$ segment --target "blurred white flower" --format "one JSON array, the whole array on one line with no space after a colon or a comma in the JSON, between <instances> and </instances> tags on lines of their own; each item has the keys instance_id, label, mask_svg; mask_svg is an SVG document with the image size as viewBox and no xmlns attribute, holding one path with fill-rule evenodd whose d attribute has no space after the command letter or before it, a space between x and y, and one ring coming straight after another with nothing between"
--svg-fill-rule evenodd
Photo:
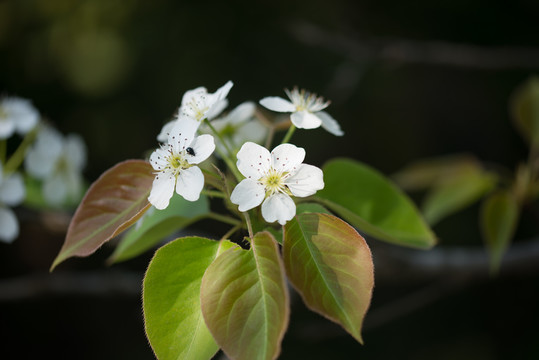
<instances>
[{"instance_id":1,"label":"blurred white flower","mask_svg":"<svg viewBox=\"0 0 539 360\"><path fill-rule=\"evenodd\" d=\"M39 119L39 113L29 100L15 97L7 97L0 100L0 140L9 138L12 134L16 132L22 136L32 130L36 125Z\"/></svg>"},{"instance_id":2,"label":"blurred white flower","mask_svg":"<svg viewBox=\"0 0 539 360\"><path fill-rule=\"evenodd\" d=\"M150 162L156 173L156 177L153 182L151 191L148 200L156 208L160 210L167 208L175 189L177 194L189 201L197 201L204 186L204 176L197 164L207 159L215 149L214 141L212 135L203 135L195 137L196 129L183 123L177 122L168 135L168 142L152 153L150 157Z\"/></svg>"},{"instance_id":3,"label":"blurred white flower","mask_svg":"<svg viewBox=\"0 0 539 360\"><path fill-rule=\"evenodd\" d=\"M12 210L8 206L15 206L20 204L24 200L25 194L25 189L23 180L21 175L17 173L7 174L2 174L2 167L0 163L0 241L10 243L19 235L19 225L16 217Z\"/></svg>"},{"instance_id":4,"label":"blurred white flower","mask_svg":"<svg viewBox=\"0 0 539 360\"><path fill-rule=\"evenodd\" d=\"M330 116L326 111L321 111L329 105L329 101L324 102L323 98L309 92L303 89L300 92L296 87L291 91L286 89L285 91L290 101L280 97L266 97L260 100L260 104L270 110L280 112L291 112L291 121L297 128L312 129L317 128L321 126L329 132L337 136L341 136L345 133L341 129L337 121Z\"/></svg>"},{"instance_id":5,"label":"blurred white flower","mask_svg":"<svg viewBox=\"0 0 539 360\"><path fill-rule=\"evenodd\" d=\"M32 148L28 151L25 161L25 167L27 172L36 178L43 180L43 195L45 200L52 205L61 205L67 200L77 200L82 191L83 183L82 171L86 163L86 148L84 142L81 137L75 134L70 134L64 137L57 131L51 127L45 125L39 132L35 143Z\"/></svg>"},{"instance_id":6,"label":"blurred white flower","mask_svg":"<svg viewBox=\"0 0 539 360\"><path fill-rule=\"evenodd\" d=\"M220 135L230 150L235 151L239 149L244 142L251 141L257 143L261 143L266 137L268 130L255 116L256 105L252 102L243 102L224 116L214 120L210 123ZM204 133L211 133L209 126L202 124L200 131ZM216 145L222 152L226 151L225 143L217 142Z\"/></svg>"},{"instance_id":7,"label":"blurred white flower","mask_svg":"<svg viewBox=\"0 0 539 360\"><path fill-rule=\"evenodd\" d=\"M237 166L239 170L246 178L239 183L232 192L230 199L232 203L239 205L238 210L244 212L262 204L262 216L269 223L278 221L282 226L296 215L296 206L290 196L304 197L312 195L324 187L322 170L314 166L302 163L305 156L305 150L290 144L282 144L278 146L270 153L266 148L251 142L246 142L237 154Z\"/></svg>"},{"instance_id":8,"label":"blurred white flower","mask_svg":"<svg viewBox=\"0 0 539 360\"><path fill-rule=\"evenodd\" d=\"M234 84L230 80L214 93L209 93L205 87L200 87L186 92L183 97L176 119L165 124L157 138L157 140L164 143L168 140L168 135L176 122L180 121L185 123L184 128L187 132L187 126L189 125L195 128L196 131L204 119L210 120L216 117L225 109L228 104L226 97Z\"/></svg>"}]
</instances>

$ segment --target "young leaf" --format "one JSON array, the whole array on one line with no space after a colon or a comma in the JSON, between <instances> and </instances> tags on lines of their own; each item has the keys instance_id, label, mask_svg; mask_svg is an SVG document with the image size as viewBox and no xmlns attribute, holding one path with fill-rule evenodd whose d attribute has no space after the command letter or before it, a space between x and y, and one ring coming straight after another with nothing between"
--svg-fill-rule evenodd
<instances>
[{"instance_id":1,"label":"young leaf","mask_svg":"<svg viewBox=\"0 0 539 360\"><path fill-rule=\"evenodd\" d=\"M163 210L158 210L153 208L144 215L139 221L140 223L130 229L125 235L111 256L109 262L118 262L127 260L136 256L146 251L176 231L186 227L196 221L209 212L209 203L206 196L202 195L197 202L192 202L188 201L179 196L173 196L170 201L169 206Z\"/></svg>"},{"instance_id":2,"label":"young leaf","mask_svg":"<svg viewBox=\"0 0 539 360\"><path fill-rule=\"evenodd\" d=\"M500 191L489 196L484 202L482 207L480 220L484 238L490 254L490 263L492 272L497 272L499 268L503 255L508 247L517 225L519 214L519 210L517 202L513 194L508 191Z\"/></svg>"},{"instance_id":3,"label":"young leaf","mask_svg":"<svg viewBox=\"0 0 539 360\"><path fill-rule=\"evenodd\" d=\"M154 177L152 168L149 163L141 160L128 160L118 164L105 172L92 184L76 211L68 229L65 241L59 253L51 266L51 271L60 263L68 258L75 256L83 257L94 253L99 247L112 238L116 236L133 224L150 206L147 200Z\"/></svg>"},{"instance_id":4,"label":"young leaf","mask_svg":"<svg viewBox=\"0 0 539 360\"><path fill-rule=\"evenodd\" d=\"M445 217L464 208L476 201L487 192L491 190L495 183L495 179L493 175L486 172L479 166L474 168L469 168L464 171L456 172L440 180L431 190L426 197L422 207L423 213L429 224L433 225Z\"/></svg>"},{"instance_id":5,"label":"young leaf","mask_svg":"<svg viewBox=\"0 0 539 360\"><path fill-rule=\"evenodd\" d=\"M361 329L363 319L370 303L374 284L373 264L370 250L364 239L349 224L334 216L326 214L307 213L299 215L286 224L283 251L283 256L286 272L292 284L301 295L306 305L312 310L339 324L357 340L362 344Z\"/></svg>"},{"instance_id":6,"label":"young leaf","mask_svg":"<svg viewBox=\"0 0 539 360\"><path fill-rule=\"evenodd\" d=\"M275 241L267 231L256 234L251 243L251 249L247 251L237 248L226 251L210 265L203 278L201 295L202 311L207 325L220 347L233 360L275 359L279 353L283 336L288 324L289 310L289 302L282 261Z\"/></svg>"},{"instance_id":7,"label":"young leaf","mask_svg":"<svg viewBox=\"0 0 539 360\"><path fill-rule=\"evenodd\" d=\"M511 106L512 117L516 127L520 132L523 138L532 146L539 146L539 78L533 77L517 89L512 97Z\"/></svg>"},{"instance_id":8,"label":"young leaf","mask_svg":"<svg viewBox=\"0 0 539 360\"><path fill-rule=\"evenodd\" d=\"M152 347L158 359L163 360L190 359L195 360L212 358L219 348L205 325L200 306L200 290L203 274L211 263L223 252L237 245L227 241L219 242L203 238L192 237L178 239L160 248L155 254L149 266L144 279L143 288L143 305L146 333Z\"/></svg>"},{"instance_id":9,"label":"young leaf","mask_svg":"<svg viewBox=\"0 0 539 360\"><path fill-rule=\"evenodd\" d=\"M339 159L328 162L323 166L325 187L317 193L318 201L362 231L378 239L401 245L422 248L430 248L435 244L436 240L434 235L411 200L400 190L380 173L362 163L348 159Z\"/></svg>"}]
</instances>

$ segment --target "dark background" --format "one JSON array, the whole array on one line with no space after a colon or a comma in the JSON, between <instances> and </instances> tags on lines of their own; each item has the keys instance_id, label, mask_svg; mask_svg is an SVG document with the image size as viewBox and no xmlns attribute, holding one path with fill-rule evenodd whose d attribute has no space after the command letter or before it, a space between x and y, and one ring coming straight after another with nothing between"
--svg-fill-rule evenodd
<instances>
[{"instance_id":1,"label":"dark background","mask_svg":"<svg viewBox=\"0 0 539 360\"><path fill-rule=\"evenodd\" d=\"M307 162L320 166L329 158L345 155L369 164L389 175L416 159L456 153L471 153L486 163L495 163L512 170L527 157L527 148L512 126L507 104L514 89L539 70L538 1L349 1L228 1L0 0L0 94L27 97L62 133L79 132L87 143L89 160L85 175L90 182L115 163L130 158L141 158L157 145L155 136L176 110L185 91L202 85L212 92L229 80L235 82L229 96L231 106L268 96L284 96L283 89L299 85L333 100L328 110L340 123L346 135L340 139L322 130L296 131L293 141L307 150ZM469 273L463 268L455 278L450 272L416 272L414 276L399 278L400 269L377 258L394 249L369 238L378 270L371 312L366 317L363 347L331 323L305 310L297 298L293 303L291 323L283 344L282 359L310 358L315 359L539 359L538 322L538 266L503 269L499 277L488 277L484 268ZM106 247L88 259L70 259L49 276L47 270L63 242L62 214L43 215L23 208L17 210L23 226L20 238L11 245L0 245L0 264L3 293L0 314L0 335L7 358L152 359L152 354L144 335L138 276L142 274L152 254L107 269L103 264L111 249ZM482 247L475 205L434 227L442 248L458 245L476 250ZM537 218L525 212L517 238L525 240L537 235ZM211 224L201 223L191 231L209 232ZM95 278L76 277L94 273Z\"/></svg>"}]
</instances>

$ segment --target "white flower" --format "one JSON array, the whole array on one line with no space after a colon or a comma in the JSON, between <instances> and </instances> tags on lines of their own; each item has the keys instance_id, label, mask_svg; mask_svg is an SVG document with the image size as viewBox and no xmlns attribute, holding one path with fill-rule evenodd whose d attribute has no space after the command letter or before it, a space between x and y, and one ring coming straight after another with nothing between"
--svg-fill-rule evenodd
<instances>
[{"instance_id":1,"label":"white flower","mask_svg":"<svg viewBox=\"0 0 539 360\"><path fill-rule=\"evenodd\" d=\"M337 136L341 136L345 133L341 129L337 121L330 116L326 111L321 111L329 105L329 101L325 102L322 98L304 90L299 91L296 87L291 91L284 89L290 101L279 97L266 97L260 100L260 104L270 110L280 112L291 112L291 121L297 128L312 129L317 128L321 126L329 132Z\"/></svg>"},{"instance_id":2,"label":"white flower","mask_svg":"<svg viewBox=\"0 0 539 360\"><path fill-rule=\"evenodd\" d=\"M239 210L243 212L262 204L262 216L268 222L278 221L282 226L296 215L296 206L290 195L304 197L312 195L324 187L322 170L314 166L302 163L305 156L305 150L290 144L282 144L278 146L270 153L266 148L251 142L246 142L237 154L237 166L239 170L246 178L237 185L231 195L231 202L239 206Z\"/></svg>"},{"instance_id":3,"label":"white flower","mask_svg":"<svg viewBox=\"0 0 539 360\"><path fill-rule=\"evenodd\" d=\"M10 243L19 235L19 225L16 217L12 210L8 206L15 206L19 204L24 200L25 194L25 189L22 177L19 173L7 174L2 174L2 168L0 163L0 241Z\"/></svg>"},{"instance_id":4,"label":"white flower","mask_svg":"<svg viewBox=\"0 0 539 360\"><path fill-rule=\"evenodd\" d=\"M29 100L15 97L8 97L0 100L0 140L9 138L14 132L24 135L33 129L36 125L39 119L39 114L38 112Z\"/></svg>"},{"instance_id":5,"label":"white flower","mask_svg":"<svg viewBox=\"0 0 539 360\"><path fill-rule=\"evenodd\" d=\"M52 205L59 205L63 203L67 200L77 200L81 193L83 185L82 171L86 163L86 148L84 142L80 136L73 134L64 137L57 131L51 127L45 125L38 134L35 144L28 152L25 161L25 167L28 173L36 178L43 180L43 195L45 200Z\"/></svg>"},{"instance_id":6,"label":"white flower","mask_svg":"<svg viewBox=\"0 0 539 360\"><path fill-rule=\"evenodd\" d=\"M189 201L197 201L204 185L204 177L202 171L195 165L205 160L211 155L215 148L214 140L211 135L202 135L195 138L195 130L191 127L179 122L173 127L168 136L168 142L152 153L150 157L150 162L156 173L148 200L156 208L161 210L167 207L175 189L177 193Z\"/></svg>"},{"instance_id":7,"label":"white flower","mask_svg":"<svg viewBox=\"0 0 539 360\"><path fill-rule=\"evenodd\" d=\"M268 130L255 116L256 105L252 102L244 102L236 107L226 115L212 121L211 124L220 135L222 139L232 151L239 149L240 146L247 141L258 143L262 142L266 136ZM202 133L211 133L210 128L203 124L200 129ZM215 145L225 153L226 149L223 143L219 142Z\"/></svg>"},{"instance_id":8,"label":"white flower","mask_svg":"<svg viewBox=\"0 0 539 360\"><path fill-rule=\"evenodd\" d=\"M168 138L168 134L177 122L184 122L184 129L187 124L194 127L196 131L204 119L210 120L216 117L225 109L228 104L227 96L233 84L230 80L214 93L209 93L205 87L200 87L186 92L183 97L176 119L165 124L156 139L161 142L166 142Z\"/></svg>"}]
</instances>

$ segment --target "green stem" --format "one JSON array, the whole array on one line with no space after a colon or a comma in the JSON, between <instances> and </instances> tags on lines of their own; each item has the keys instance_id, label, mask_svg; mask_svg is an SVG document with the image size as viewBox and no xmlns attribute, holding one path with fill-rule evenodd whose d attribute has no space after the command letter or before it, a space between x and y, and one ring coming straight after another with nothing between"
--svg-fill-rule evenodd
<instances>
[{"instance_id":1,"label":"green stem","mask_svg":"<svg viewBox=\"0 0 539 360\"><path fill-rule=\"evenodd\" d=\"M240 224L233 227L226 233L221 237L221 240L225 240L227 239L234 233L240 229L241 229L242 225Z\"/></svg>"},{"instance_id":2,"label":"green stem","mask_svg":"<svg viewBox=\"0 0 539 360\"><path fill-rule=\"evenodd\" d=\"M19 146L13 154L7 161L4 170L5 173L10 173L15 171L22 163L26 154L26 152L35 139L38 131L37 127L27 134Z\"/></svg>"},{"instance_id":3,"label":"green stem","mask_svg":"<svg viewBox=\"0 0 539 360\"><path fill-rule=\"evenodd\" d=\"M210 190L202 190L202 192L201 193L210 197L226 198L227 197L224 193L220 191Z\"/></svg>"},{"instance_id":4,"label":"green stem","mask_svg":"<svg viewBox=\"0 0 539 360\"><path fill-rule=\"evenodd\" d=\"M266 139L265 146L268 149L270 149L273 139L275 132L275 128L272 126L271 126L268 131L268 134Z\"/></svg>"},{"instance_id":5,"label":"green stem","mask_svg":"<svg viewBox=\"0 0 539 360\"><path fill-rule=\"evenodd\" d=\"M288 142L292 136L296 128L292 123L288 130L286 134L281 143L281 144L288 143Z\"/></svg>"},{"instance_id":6,"label":"green stem","mask_svg":"<svg viewBox=\"0 0 539 360\"><path fill-rule=\"evenodd\" d=\"M4 164L6 160L7 148L7 139L4 139L0 141L0 164Z\"/></svg>"},{"instance_id":7,"label":"green stem","mask_svg":"<svg viewBox=\"0 0 539 360\"><path fill-rule=\"evenodd\" d=\"M250 239L254 238L253 237L253 232L250 217L248 213L249 212L245 212L243 213L245 218L249 235Z\"/></svg>"},{"instance_id":8,"label":"green stem","mask_svg":"<svg viewBox=\"0 0 539 360\"><path fill-rule=\"evenodd\" d=\"M207 218L223 222L234 226L239 225L241 226L242 222L239 220L235 218L228 216L212 212L211 212L206 215Z\"/></svg>"},{"instance_id":9,"label":"green stem","mask_svg":"<svg viewBox=\"0 0 539 360\"><path fill-rule=\"evenodd\" d=\"M219 147L216 147L216 150L235 176L238 182L242 180L243 178L239 172L236 166L232 160L231 161L232 152L217 130L216 130L206 117L203 121L205 122L214 134L218 139L224 146L228 154L224 154Z\"/></svg>"}]
</instances>

